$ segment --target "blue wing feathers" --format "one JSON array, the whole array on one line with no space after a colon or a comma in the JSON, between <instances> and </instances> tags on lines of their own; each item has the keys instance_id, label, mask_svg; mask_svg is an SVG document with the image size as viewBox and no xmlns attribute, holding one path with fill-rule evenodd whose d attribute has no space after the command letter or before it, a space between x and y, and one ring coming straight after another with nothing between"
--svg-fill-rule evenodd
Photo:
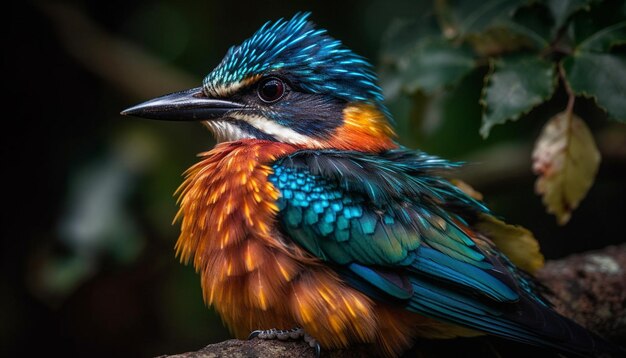
<instances>
[{"instance_id":1,"label":"blue wing feathers","mask_svg":"<svg viewBox=\"0 0 626 358\"><path fill-rule=\"evenodd\" d=\"M395 298L407 300L413 296L413 289L411 285L404 282L392 281L389 275L385 275L378 271L369 267L355 263L348 264L348 269L353 273L363 279L370 284L376 287L387 294Z\"/></svg>"},{"instance_id":2,"label":"blue wing feathers","mask_svg":"<svg viewBox=\"0 0 626 358\"><path fill-rule=\"evenodd\" d=\"M344 158L332 150L324 156L318 152L303 151L283 159L274 165L274 174L269 178L280 190L287 189L291 195L280 198L281 220L290 237L315 255L344 264L350 261L368 265L410 265L409 254L421 255L420 247L430 247L432 252L441 252L440 258L447 258L447 262L419 261L424 273L432 268L431 276L465 286L470 290L504 301L516 299L510 280L502 282L484 270L492 270L494 266L467 236L447 217L436 208L427 206L432 191L421 192L415 188L395 188L395 194L390 194L389 182L395 185L409 185L412 181L406 180L407 172L426 174L428 170L447 168L447 162L423 155L413 158L406 154L394 151L388 156L405 160L383 166L385 175L396 179L387 181L377 180L365 185L366 180L358 180L354 175L376 176L375 161L361 153L353 153L354 157ZM475 210L484 211L482 205L470 198L462 197L456 201L465 202ZM454 271L462 266L467 272ZM439 192L434 194L438 200L442 198ZM336 205L331 205L329 199L336 200ZM450 184L438 184L442 188ZM300 185L293 186L294 181Z\"/></svg>"},{"instance_id":3,"label":"blue wing feathers","mask_svg":"<svg viewBox=\"0 0 626 358\"><path fill-rule=\"evenodd\" d=\"M488 241L469 235L466 221L457 213L489 213L483 204L468 196L437 174L458 165L422 153L399 149L377 154L329 150L323 151L300 151L276 161L269 179L282 194L278 201L280 225L286 236L313 255L326 262L351 285L374 299L404 305L406 309L426 316L480 330L523 342L557 348L585 356L599 341L581 327L554 312L536 290L533 281L520 271Z\"/></svg>"},{"instance_id":4,"label":"blue wing feathers","mask_svg":"<svg viewBox=\"0 0 626 358\"><path fill-rule=\"evenodd\" d=\"M416 260L410 267L418 272L438 278L453 281L465 287L472 288L484 293L493 299L502 302L510 302L518 300L519 296L517 292L487 272L470 264L456 260L436 250L425 247L419 250L419 254Z\"/></svg>"}]
</instances>

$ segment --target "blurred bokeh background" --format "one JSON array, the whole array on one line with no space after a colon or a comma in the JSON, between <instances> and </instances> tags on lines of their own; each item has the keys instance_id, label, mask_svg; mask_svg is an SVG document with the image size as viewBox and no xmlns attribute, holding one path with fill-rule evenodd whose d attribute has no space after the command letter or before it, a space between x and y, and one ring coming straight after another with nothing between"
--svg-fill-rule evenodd
<instances>
[{"instance_id":1,"label":"blurred bokeh background","mask_svg":"<svg viewBox=\"0 0 626 358\"><path fill-rule=\"evenodd\" d=\"M67 356L149 356L193 350L229 337L216 314L203 305L198 278L192 268L179 264L173 250L179 227L171 222L177 209L173 193L181 181L181 173L196 160L195 154L209 149L215 144L209 133L197 123L171 123L120 117L120 109L158 95L198 85L230 46L242 42L267 20L293 16L296 11L311 10L313 21L378 66L387 30L401 18L415 18L431 10L430 2L370 0L292 2L284 1L95 1L12 2L3 23L8 40L3 47L3 85L10 98L3 100L3 200L0 293L0 356L31 353L60 354ZM530 168L531 147L546 118L565 102L564 94L556 92L553 100L532 112L527 119L495 128L486 141L479 136L481 108L478 102L485 69L479 69L464 77L450 95L438 98L435 105L423 95L398 95L389 104L401 130L402 143L456 160L473 162L463 177L485 195L485 201L508 222L521 224L534 232L549 259L624 241L626 158L624 127L607 122L604 114L581 100L578 109L595 133L603 158L596 182L568 225L561 227L543 209L540 198L533 194L534 177Z\"/></svg>"}]
</instances>

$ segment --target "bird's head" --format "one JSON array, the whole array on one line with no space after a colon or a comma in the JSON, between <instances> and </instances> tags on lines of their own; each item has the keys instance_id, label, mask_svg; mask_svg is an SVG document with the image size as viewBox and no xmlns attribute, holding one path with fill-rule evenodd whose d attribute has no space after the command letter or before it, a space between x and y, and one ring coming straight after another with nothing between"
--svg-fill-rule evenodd
<instances>
[{"instance_id":1,"label":"bird's head","mask_svg":"<svg viewBox=\"0 0 626 358\"><path fill-rule=\"evenodd\" d=\"M251 37L238 46L231 47L219 65L206 76L201 87L160 97L125 110L122 114L165 120L202 120L220 142L252 138L288 143L307 148L334 148L346 150L379 151L395 147L394 133L387 110L383 104L383 96L372 67L363 57L357 55L308 21L309 13L301 13L286 21L268 22Z\"/></svg>"}]
</instances>

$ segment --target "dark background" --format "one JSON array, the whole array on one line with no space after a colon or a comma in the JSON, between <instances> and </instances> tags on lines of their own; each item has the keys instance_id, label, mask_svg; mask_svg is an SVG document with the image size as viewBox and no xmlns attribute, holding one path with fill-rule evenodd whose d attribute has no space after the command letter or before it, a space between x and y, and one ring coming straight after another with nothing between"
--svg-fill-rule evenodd
<instances>
[{"instance_id":1,"label":"dark background","mask_svg":"<svg viewBox=\"0 0 626 358\"><path fill-rule=\"evenodd\" d=\"M293 16L296 11L311 10L312 19L349 47L377 63L383 34L394 19L415 16L429 7L409 1L318 1L312 2L236 1L162 1L112 1L22 2L5 11L3 57L4 93L10 94L3 103L2 174L4 178L0 294L0 356L37 353L88 356L149 356L193 350L230 337L215 314L203 305L198 278L192 268L179 264L172 249L179 229L170 223L177 209L172 194L181 181L181 173L196 160L195 154L210 149L215 142L200 124L158 122L120 117L119 110L157 95L199 85L203 76L217 64L229 46L242 42L267 20ZM530 148L544 122L532 119L495 129L487 141L478 136L479 121L473 120L480 111L475 93L464 94L461 85L456 118L427 131L408 107L406 98L390 105L402 129L402 142L453 159L479 159L467 177L486 197L485 201L508 221L521 224L535 232L548 259L624 241L626 164L619 156L605 156L596 183L567 226L558 228L553 217L544 212L540 198L533 194L534 178L529 168ZM523 162L487 178L477 173L486 160ZM596 133L607 133L601 114L585 109L583 100L581 109ZM476 74L464 80L466 84L483 80ZM536 112L550 111L549 104Z\"/></svg>"}]
</instances>

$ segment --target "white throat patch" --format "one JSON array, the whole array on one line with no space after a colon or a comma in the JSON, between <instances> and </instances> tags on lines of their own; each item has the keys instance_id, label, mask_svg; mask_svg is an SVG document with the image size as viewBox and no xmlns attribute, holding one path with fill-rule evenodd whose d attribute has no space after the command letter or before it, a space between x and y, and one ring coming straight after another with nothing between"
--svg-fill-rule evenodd
<instances>
[{"instance_id":1,"label":"white throat patch","mask_svg":"<svg viewBox=\"0 0 626 358\"><path fill-rule=\"evenodd\" d=\"M229 117L245 122L260 131L274 138L280 142L299 145L304 144L311 146L322 147L321 143L317 140L311 138L279 124L262 116L239 113L231 113ZM226 119L214 121L205 121L205 125L214 133L218 142L229 141L233 141L241 139L256 138L250 133Z\"/></svg>"},{"instance_id":2,"label":"white throat patch","mask_svg":"<svg viewBox=\"0 0 626 358\"><path fill-rule=\"evenodd\" d=\"M209 120L203 122L208 129L213 133L218 143L240 140L241 139L250 139L255 138L249 133L248 133L235 124L230 123L226 120L217 120L213 121Z\"/></svg>"}]
</instances>

